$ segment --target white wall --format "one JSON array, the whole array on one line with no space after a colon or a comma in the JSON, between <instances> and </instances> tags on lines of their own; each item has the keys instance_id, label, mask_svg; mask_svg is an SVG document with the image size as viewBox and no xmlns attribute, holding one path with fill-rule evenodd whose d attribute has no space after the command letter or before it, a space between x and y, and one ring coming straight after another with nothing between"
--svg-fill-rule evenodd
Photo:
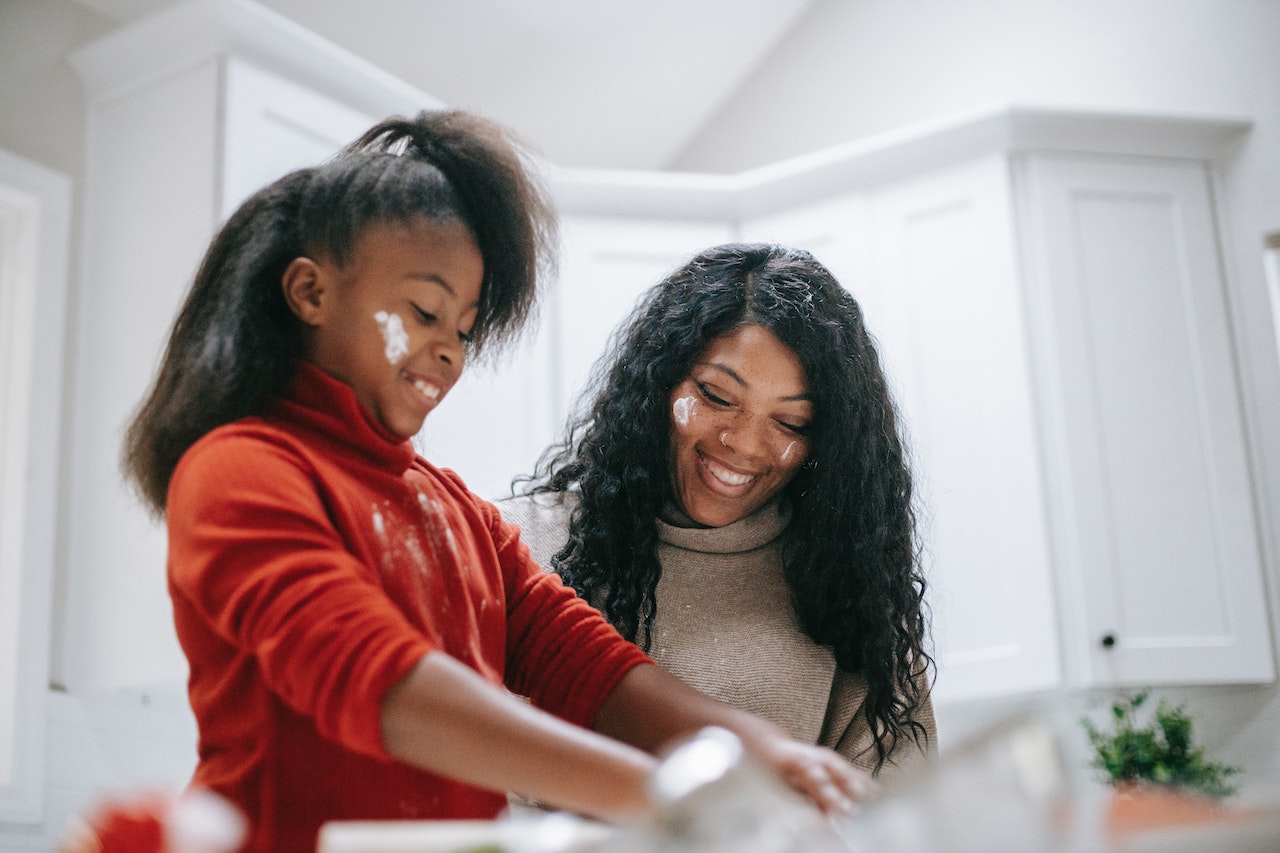
<instances>
[{"instance_id":1,"label":"white wall","mask_svg":"<svg viewBox=\"0 0 1280 853\"><path fill-rule=\"evenodd\" d=\"M1049 106L1171 112L1247 113L1275 107L1280 75L1276 74L1275 51L1280 42L1280 7L1272 0L855 0L820 0L670 167L700 171L737 171L811 150L945 116L1012 102Z\"/></svg>"},{"instance_id":2,"label":"white wall","mask_svg":"<svg viewBox=\"0 0 1280 853\"><path fill-rule=\"evenodd\" d=\"M0 146L78 180L83 171L86 113L81 85L65 57L72 49L103 34L113 26L109 21L68 0L4 0L0 8Z\"/></svg>"},{"instance_id":3,"label":"white wall","mask_svg":"<svg viewBox=\"0 0 1280 853\"><path fill-rule=\"evenodd\" d=\"M1227 276L1251 443L1273 627L1280 607L1280 365L1263 269L1263 236L1280 230L1280 3L1267 0L821 0L673 164L673 168L700 171L738 171L859 138L1007 104L1236 116L1253 120L1254 128L1218 175ZM1222 760L1246 766L1245 785L1280 791L1280 691L1274 686L1184 691L1175 694L1202 718L1199 726L1206 744ZM993 708L980 706L952 711L941 722L944 737L953 738L989 718Z\"/></svg>"}]
</instances>

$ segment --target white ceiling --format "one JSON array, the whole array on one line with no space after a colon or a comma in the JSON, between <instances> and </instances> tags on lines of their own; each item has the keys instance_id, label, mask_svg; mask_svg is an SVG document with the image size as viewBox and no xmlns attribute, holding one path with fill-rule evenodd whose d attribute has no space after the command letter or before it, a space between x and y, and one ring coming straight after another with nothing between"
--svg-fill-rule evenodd
<instances>
[{"instance_id":1,"label":"white ceiling","mask_svg":"<svg viewBox=\"0 0 1280 853\"><path fill-rule=\"evenodd\" d=\"M561 166L652 169L668 167L816 0L429 0L258 0L266 6L451 105L476 110L512 126L548 159ZM75 0L112 20L126 22L180 0Z\"/></svg>"}]
</instances>

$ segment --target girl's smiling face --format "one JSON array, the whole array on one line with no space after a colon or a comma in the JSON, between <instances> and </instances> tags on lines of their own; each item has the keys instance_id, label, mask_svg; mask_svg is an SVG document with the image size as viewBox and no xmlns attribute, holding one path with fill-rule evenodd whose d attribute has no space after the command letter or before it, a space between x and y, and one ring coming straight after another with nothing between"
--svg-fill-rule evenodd
<instances>
[{"instance_id":1,"label":"girl's smiling face","mask_svg":"<svg viewBox=\"0 0 1280 853\"><path fill-rule=\"evenodd\" d=\"M304 357L330 375L351 386L361 404L391 433L406 440L419 432L426 417L456 383L464 366L464 344L476 317L483 277L483 259L469 230L462 222L419 219L408 222L369 225L356 239L347 262L341 266L328 259L295 258L284 275L285 298L305 326Z\"/></svg>"},{"instance_id":2,"label":"girl's smiling face","mask_svg":"<svg viewBox=\"0 0 1280 853\"><path fill-rule=\"evenodd\" d=\"M805 373L799 359L771 331L759 326L745 326L712 341L693 366L688 377L675 388L669 401L672 419L670 469L674 498L692 520L710 527L722 527L750 515L782 491L808 457L807 432L815 412Z\"/></svg>"}]
</instances>

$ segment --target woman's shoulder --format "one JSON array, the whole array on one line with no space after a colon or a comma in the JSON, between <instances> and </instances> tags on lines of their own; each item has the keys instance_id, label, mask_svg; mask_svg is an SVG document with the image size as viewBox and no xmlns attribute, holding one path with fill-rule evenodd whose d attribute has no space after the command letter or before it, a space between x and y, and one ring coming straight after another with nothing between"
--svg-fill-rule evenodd
<instances>
[{"instance_id":1,"label":"woman's shoulder","mask_svg":"<svg viewBox=\"0 0 1280 853\"><path fill-rule=\"evenodd\" d=\"M549 492L514 496L500 499L494 502L505 519L522 527L562 527L567 529L569 516L580 500L576 492Z\"/></svg>"},{"instance_id":2,"label":"woman's shoulder","mask_svg":"<svg viewBox=\"0 0 1280 853\"><path fill-rule=\"evenodd\" d=\"M520 529L522 538L528 546L535 559L543 566L549 568L550 558L567 542L570 516L578 501L577 493L570 492L553 492L511 497L494 502L504 520Z\"/></svg>"}]
</instances>

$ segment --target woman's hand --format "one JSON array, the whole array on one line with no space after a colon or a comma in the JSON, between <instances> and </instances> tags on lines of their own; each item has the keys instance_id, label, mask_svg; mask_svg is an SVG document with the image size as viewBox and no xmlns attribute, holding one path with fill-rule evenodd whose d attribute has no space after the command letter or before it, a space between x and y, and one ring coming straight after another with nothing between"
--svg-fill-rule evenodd
<instances>
[{"instance_id":1,"label":"woman's hand","mask_svg":"<svg viewBox=\"0 0 1280 853\"><path fill-rule=\"evenodd\" d=\"M857 808L857 803L872 795L878 787L870 774L852 765L837 753L827 748L798 742L781 735L761 737L757 735L747 744L754 757L784 780L793 789L809 798L827 815L840 815L853 813Z\"/></svg>"},{"instance_id":2,"label":"woman's hand","mask_svg":"<svg viewBox=\"0 0 1280 853\"><path fill-rule=\"evenodd\" d=\"M627 672L601 707L595 722L595 730L656 754L678 739L689 736L706 726L721 726L737 735L752 758L779 776L794 789L809 798L827 815L848 813L877 787L869 775L853 766L833 750L795 741L766 720L708 697L654 665L642 665Z\"/></svg>"}]
</instances>

